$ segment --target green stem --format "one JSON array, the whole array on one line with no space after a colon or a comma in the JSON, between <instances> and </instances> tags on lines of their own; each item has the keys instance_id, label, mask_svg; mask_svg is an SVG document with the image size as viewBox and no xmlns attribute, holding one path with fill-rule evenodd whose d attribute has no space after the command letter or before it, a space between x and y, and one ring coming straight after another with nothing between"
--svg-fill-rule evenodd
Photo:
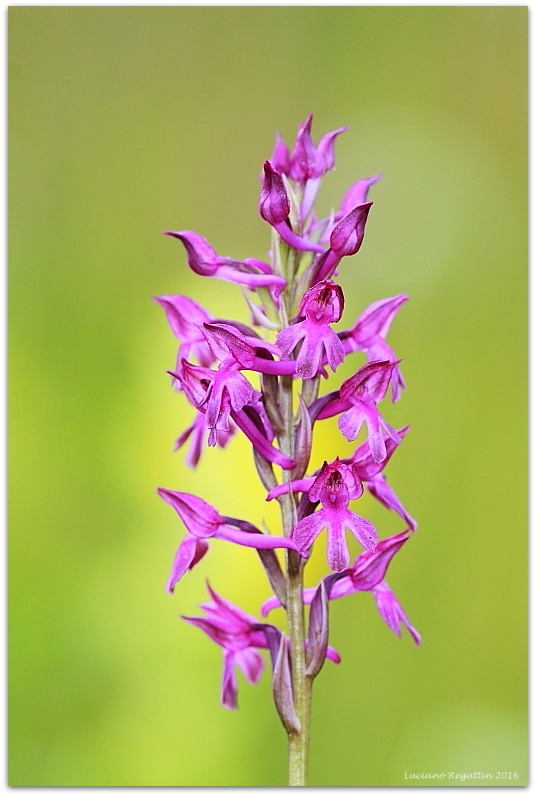
<instances>
[{"instance_id":1,"label":"green stem","mask_svg":"<svg viewBox=\"0 0 536 796\"><path fill-rule=\"evenodd\" d=\"M311 695L311 681L306 675L304 614L302 599L303 579L303 558L294 551L286 551L287 607L287 621L291 650L293 690L295 711L300 724L300 732L288 732L288 786L306 785L310 729ZM294 424L292 400L293 396L293 381L291 376L280 378L280 411L284 421L285 431L280 440L280 446L285 455L292 457L294 452ZM295 497L292 493L288 493L281 498L281 506L284 534L290 537L297 522ZM284 481L290 480L292 474L288 471L284 471Z\"/></svg>"},{"instance_id":2,"label":"green stem","mask_svg":"<svg viewBox=\"0 0 536 796\"><path fill-rule=\"evenodd\" d=\"M304 610L302 600L304 559L295 551L285 550L286 572L287 622L291 656L294 709L299 722L299 732L288 730L288 786L305 786L307 781L308 751L309 747L312 682L306 675ZM291 249L279 240L272 239L272 248L277 266L276 271L285 277L288 285L281 295L280 316L280 329L288 326L295 298L296 275L302 254ZM281 452L290 458L294 458L295 432L293 402L293 376L281 376L279 380L278 402L284 432L277 435ZM297 523L296 499L293 493L287 493L279 498L284 536L290 537ZM283 470L283 481L288 482L292 477L292 471Z\"/></svg>"},{"instance_id":3,"label":"green stem","mask_svg":"<svg viewBox=\"0 0 536 796\"><path fill-rule=\"evenodd\" d=\"M311 691L312 681L306 676L304 625L302 597L303 579L303 570L300 564L296 565L290 560L298 556L292 551L288 551L287 562L287 618L289 633L291 641L292 675L294 700L296 714L299 720L301 729L299 733L288 732L288 786L305 786L307 782L308 756L310 735Z\"/></svg>"}]
</instances>

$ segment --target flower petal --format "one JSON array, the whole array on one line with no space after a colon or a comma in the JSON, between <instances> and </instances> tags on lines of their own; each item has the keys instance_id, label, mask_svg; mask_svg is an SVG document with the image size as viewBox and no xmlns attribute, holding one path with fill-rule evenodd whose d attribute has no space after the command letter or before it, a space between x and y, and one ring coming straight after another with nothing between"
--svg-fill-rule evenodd
<instances>
[{"instance_id":1,"label":"flower petal","mask_svg":"<svg viewBox=\"0 0 536 796\"><path fill-rule=\"evenodd\" d=\"M318 535L323 529L327 525L327 521L324 509L321 509L316 512L303 518L295 527L292 534L292 538L300 552L306 551L312 544Z\"/></svg>"},{"instance_id":2,"label":"flower petal","mask_svg":"<svg viewBox=\"0 0 536 796\"><path fill-rule=\"evenodd\" d=\"M331 334L326 334L324 338L324 343L327 360L332 371L335 372L338 366L344 361L345 355L344 348L339 338L334 331L330 329Z\"/></svg>"},{"instance_id":3,"label":"flower petal","mask_svg":"<svg viewBox=\"0 0 536 796\"><path fill-rule=\"evenodd\" d=\"M417 528L417 522L407 513L396 494L387 482L383 474L379 473L370 480L365 482L368 490L373 496L387 508L393 510L405 520L414 532Z\"/></svg>"},{"instance_id":4,"label":"flower petal","mask_svg":"<svg viewBox=\"0 0 536 796\"><path fill-rule=\"evenodd\" d=\"M234 710L238 708L237 697L237 683L234 665L235 665L235 653L225 649L221 692L221 700L222 706L228 709Z\"/></svg>"},{"instance_id":5,"label":"flower petal","mask_svg":"<svg viewBox=\"0 0 536 796\"><path fill-rule=\"evenodd\" d=\"M370 178L361 179L352 185L345 194L341 203L339 211L336 216L337 221L357 206L366 203L369 188L382 178L383 174L378 174Z\"/></svg>"},{"instance_id":6,"label":"flower petal","mask_svg":"<svg viewBox=\"0 0 536 796\"><path fill-rule=\"evenodd\" d=\"M249 648L235 653L235 661L241 669L244 675L249 682L254 685L258 683L263 672L264 668L264 660L262 654L257 650L253 648Z\"/></svg>"},{"instance_id":7,"label":"flower petal","mask_svg":"<svg viewBox=\"0 0 536 796\"><path fill-rule=\"evenodd\" d=\"M297 358L296 369L296 373L303 379L308 379L316 376L321 366L322 355L323 351L323 335L316 335L316 331L308 326L307 333L304 338ZM310 324L307 320L303 324Z\"/></svg>"},{"instance_id":8,"label":"flower petal","mask_svg":"<svg viewBox=\"0 0 536 796\"><path fill-rule=\"evenodd\" d=\"M352 441L356 439L358 435L365 418L365 416L360 405L355 405L346 410L338 419L338 427L348 441Z\"/></svg>"},{"instance_id":9,"label":"flower petal","mask_svg":"<svg viewBox=\"0 0 536 796\"><path fill-rule=\"evenodd\" d=\"M221 518L216 509L197 496L188 493L178 492L162 488L158 488L156 491L163 500L173 507L180 517L189 532L197 537L209 537L214 536L221 522Z\"/></svg>"},{"instance_id":10,"label":"flower petal","mask_svg":"<svg viewBox=\"0 0 536 796\"><path fill-rule=\"evenodd\" d=\"M346 541L343 523L334 517L328 526L327 557L328 563L333 572L341 572L348 567L350 561L350 557Z\"/></svg>"},{"instance_id":11,"label":"flower petal","mask_svg":"<svg viewBox=\"0 0 536 796\"><path fill-rule=\"evenodd\" d=\"M176 584L188 570L193 568L203 557L209 549L208 543L204 540L187 533L180 545L175 556L170 577L167 583L166 590L169 594L173 594L174 588Z\"/></svg>"},{"instance_id":12,"label":"flower petal","mask_svg":"<svg viewBox=\"0 0 536 796\"><path fill-rule=\"evenodd\" d=\"M298 343L306 334L306 327L304 327L304 322L300 322L281 330L276 337L275 342L281 352L282 356L290 356L295 347Z\"/></svg>"},{"instance_id":13,"label":"flower petal","mask_svg":"<svg viewBox=\"0 0 536 796\"><path fill-rule=\"evenodd\" d=\"M369 551L374 551L376 547L378 537L375 526L370 522L364 518L347 509L345 516L345 524L364 548Z\"/></svg>"},{"instance_id":14,"label":"flower petal","mask_svg":"<svg viewBox=\"0 0 536 796\"><path fill-rule=\"evenodd\" d=\"M415 643L418 647L421 642L421 637L417 630L410 624L398 600L385 581L381 581L373 590L379 612L382 617L388 626L396 635L401 636L400 620L402 621L412 636Z\"/></svg>"}]
</instances>

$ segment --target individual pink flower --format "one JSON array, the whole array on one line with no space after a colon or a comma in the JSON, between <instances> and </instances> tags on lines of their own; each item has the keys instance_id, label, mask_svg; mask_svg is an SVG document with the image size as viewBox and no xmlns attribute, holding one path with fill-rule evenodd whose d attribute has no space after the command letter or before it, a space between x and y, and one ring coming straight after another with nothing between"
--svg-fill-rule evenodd
<instances>
[{"instance_id":1,"label":"individual pink flower","mask_svg":"<svg viewBox=\"0 0 536 796\"><path fill-rule=\"evenodd\" d=\"M396 356L385 340L392 321L397 312L408 299L407 294L400 294L393 297L374 302L359 316L353 328L339 333L345 352L355 351L359 350L365 352L369 362L385 360L391 362L397 362ZM404 380L397 365L391 373L391 382L392 399L395 403L400 397L401 391L405 386Z\"/></svg>"},{"instance_id":2,"label":"individual pink flower","mask_svg":"<svg viewBox=\"0 0 536 796\"><path fill-rule=\"evenodd\" d=\"M265 262L251 258L239 261L219 256L204 237L197 233L187 230L177 232L169 231L163 233L181 240L186 250L188 263L191 269L199 275L213 277L228 281L246 285L252 289L264 286L272 288L277 297L287 282L281 277L273 274L271 267Z\"/></svg>"},{"instance_id":3,"label":"individual pink flower","mask_svg":"<svg viewBox=\"0 0 536 796\"><path fill-rule=\"evenodd\" d=\"M373 458L370 445L368 440L361 444L349 458L341 460L350 466L372 495L387 508L393 510L403 518L413 532L417 529L417 523L407 512L399 499L387 482L385 476L382 472L398 445L392 438L385 438L386 456L381 462L376 462ZM398 437L402 440L411 426L407 425L397 430Z\"/></svg>"},{"instance_id":4,"label":"individual pink flower","mask_svg":"<svg viewBox=\"0 0 536 796\"><path fill-rule=\"evenodd\" d=\"M248 614L234 604L218 595L207 581L207 587L213 600L199 606L205 613L205 617L193 617L181 616L184 620L204 631L213 641L224 649L224 662L221 693L222 706L231 709L237 709L237 684L235 666L239 667L248 681L254 685L258 682L264 670L264 661L258 649L269 649L275 676L278 666L280 648L283 655L288 656L289 640L274 626L260 623L254 616ZM333 647L327 646L324 656L337 664L341 660L339 654ZM288 688L291 689L290 669L287 669Z\"/></svg>"},{"instance_id":5,"label":"individual pink flower","mask_svg":"<svg viewBox=\"0 0 536 796\"><path fill-rule=\"evenodd\" d=\"M334 167L334 141L339 134L349 129L348 127L343 127L325 134L320 141L317 148L314 144L311 136L312 114L310 114L306 120L299 128L289 166L290 177L300 183L323 177L326 173Z\"/></svg>"},{"instance_id":6,"label":"individual pink flower","mask_svg":"<svg viewBox=\"0 0 536 796\"><path fill-rule=\"evenodd\" d=\"M183 359L181 363L181 371L169 373L174 377L180 379L184 391L190 401L205 413L205 421L209 431L208 446L215 446L217 442L217 432L222 431L227 433L230 431L229 418L231 411L241 410L245 406L250 406L257 403L263 395L254 389L236 367L226 361L216 370L211 370L195 366Z\"/></svg>"},{"instance_id":7,"label":"individual pink flower","mask_svg":"<svg viewBox=\"0 0 536 796\"><path fill-rule=\"evenodd\" d=\"M237 683L235 667L239 667L248 681L253 685L257 684L264 670L264 661L259 649L267 649L268 645L264 631L258 629L259 623L256 618L247 614L237 606L217 594L207 582L207 587L213 601L201 604L200 608L205 612L206 617L193 617L181 616L184 620L204 631L211 639L223 648L223 673L221 691L221 702L224 708L237 709Z\"/></svg>"},{"instance_id":8,"label":"individual pink flower","mask_svg":"<svg viewBox=\"0 0 536 796\"><path fill-rule=\"evenodd\" d=\"M367 424L368 436L372 457L377 464L386 458L385 438L382 432L382 427L397 445L402 442L398 434L383 418L376 405L384 398L393 372L399 361L391 362L385 361L370 363L361 367L354 375L343 383L333 399L318 413L318 419L323 419L342 413L338 422L339 428L350 442L356 439L363 423Z\"/></svg>"},{"instance_id":9,"label":"individual pink flower","mask_svg":"<svg viewBox=\"0 0 536 796\"><path fill-rule=\"evenodd\" d=\"M344 359L344 347L336 334L329 325L338 321L343 313L344 299L341 287L328 279L317 284L305 293L300 305L300 315L306 319L284 329L276 336L276 344L280 349L283 356L289 356L300 341L303 341L296 362L296 373L304 379L314 377L322 367L322 360L324 353L331 368L334 372Z\"/></svg>"},{"instance_id":10,"label":"individual pink flower","mask_svg":"<svg viewBox=\"0 0 536 796\"><path fill-rule=\"evenodd\" d=\"M400 444L401 440L397 433L381 416L376 406L378 402L382 400L385 395L391 375L399 362L377 362L361 367L356 375L343 383L339 392L342 401L349 400L352 406L340 416L338 423L340 430L349 441L356 439L363 421L367 426L370 449L374 462L382 462L386 457L385 439L381 431L382 427L396 444Z\"/></svg>"},{"instance_id":11,"label":"individual pink flower","mask_svg":"<svg viewBox=\"0 0 536 796\"><path fill-rule=\"evenodd\" d=\"M197 496L187 493L158 488L157 494L174 509L185 525L187 533L177 551L166 590L171 594L175 585L187 571L197 564L208 550L208 539L215 538L227 540L243 546L264 550L283 548L298 550L297 546L290 538L266 535L250 524L251 531L245 531L232 525L232 518L220 516L216 509Z\"/></svg>"},{"instance_id":12,"label":"individual pink flower","mask_svg":"<svg viewBox=\"0 0 536 796\"><path fill-rule=\"evenodd\" d=\"M350 467L355 475L375 498L387 508L393 510L401 516L413 531L417 529L417 523L407 512L392 488L388 484L382 471L398 446L391 438L385 438L386 458L380 462L374 462L368 440L361 444L350 457L341 459L342 463ZM289 492L296 493L305 493L309 491L319 471L311 476L282 483L273 488L268 493L265 500L269 501ZM397 430L398 437L402 440L410 427L406 426Z\"/></svg>"},{"instance_id":13,"label":"individual pink flower","mask_svg":"<svg viewBox=\"0 0 536 796\"><path fill-rule=\"evenodd\" d=\"M400 533L378 541L374 551L365 551L358 556L349 568L335 575L329 575L324 580L328 599L335 599L362 591L370 591L383 580L393 557L406 543L410 535L407 529ZM267 616L270 611L282 604L276 597L271 597L263 605L261 611L263 616ZM302 590L302 599L304 604L311 604L318 587L316 586Z\"/></svg>"},{"instance_id":14,"label":"individual pink flower","mask_svg":"<svg viewBox=\"0 0 536 796\"><path fill-rule=\"evenodd\" d=\"M300 520L292 532L292 538L300 551L306 551L325 527L328 532L327 559L332 570L339 572L347 567L350 559L345 537L345 528L349 529L366 550L374 550L376 546L377 534L373 524L348 509L349 501L360 497L363 492L363 486L351 468L337 459L330 464L324 462L322 469L309 490L309 501L314 502L320 501L322 508Z\"/></svg>"},{"instance_id":15,"label":"individual pink flower","mask_svg":"<svg viewBox=\"0 0 536 796\"><path fill-rule=\"evenodd\" d=\"M218 371L193 365L183 359L180 370L176 372L168 371L172 377L179 380L185 395L192 405L205 415L205 422L209 430L209 445L216 445L219 432L228 432L230 427L229 416L252 443L255 449L271 462L279 465L284 469L293 469L296 463L270 444L266 431L262 416L258 415L258 423L246 412L246 408L253 412L259 395L239 372L236 363L230 366L222 365Z\"/></svg>"}]
</instances>

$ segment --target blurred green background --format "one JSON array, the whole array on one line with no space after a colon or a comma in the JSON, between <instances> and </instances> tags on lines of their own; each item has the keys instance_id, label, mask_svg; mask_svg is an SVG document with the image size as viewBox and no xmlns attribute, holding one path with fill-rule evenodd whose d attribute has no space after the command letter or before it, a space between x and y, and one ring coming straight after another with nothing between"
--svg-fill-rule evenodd
<instances>
[{"instance_id":1,"label":"blurred green background","mask_svg":"<svg viewBox=\"0 0 536 796\"><path fill-rule=\"evenodd\" d=\"M204 634L177 619L205 599L204 580L254 614L270 591L255 553L216 541L208 557L168 597L163 590L183 528L175 513L154 494L157 486L195 492L227 514L275 525L276 513L254 476L248 444L237 437L226 451L207 449L196 473L184 467L184 452L171 453L175 436L190 423L192 411L171 388L165 370L175 364L176 343L152 295L186 292L215 314L249 320L238 288L191 274L179 243L161 234L164 229L192 229L206 236L221 255L265 257L269 230L257 215L260 168L271 153L276 129L292 144L298 125L313 111L315 139L342 124L352 126L336 143L338 169L324 180L319 209L329 212L354 180L380 172L363 248L339 270L346 297L345 327L372 301L406 291L412 298L393 323L389 341L402 362L408 388L398 405L384 404L390 423L413 428L387 469L389 479L420 528L394 562L388 580L424 641L418 650L406 632L399 640L383 624L368 593L332 603L331 641L344 658L340 667L327 663L314 688L310 785L408 785L404 772L520 772L515 784L527 784L526 440L527 276L527 7L426 7L10 7L9 12L9 295L9 612L9 784L23 786L285 785L286 738L273 709L267 674L256 689L240 678L240 712L227 712L219 706L221 652ZM319 426L314 462L353 450L328 420ZM376 524L382 537L403 529L402 521L366 496L358 509ZM307 572L311 585L327 572L322 541ZM332 378L333 387L355 367L356 358Z\"/></svg>"}]
</instances>

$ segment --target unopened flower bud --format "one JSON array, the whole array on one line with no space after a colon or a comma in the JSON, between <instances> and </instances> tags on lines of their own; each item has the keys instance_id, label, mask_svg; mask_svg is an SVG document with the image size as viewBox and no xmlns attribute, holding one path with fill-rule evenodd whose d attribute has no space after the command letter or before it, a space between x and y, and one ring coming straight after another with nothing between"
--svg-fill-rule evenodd
<instances>
[{"instance_id":1,"label":"unopened flower bud","mask_svg":"<svg viewBox=\"0 0 536 796\"><path fill-rule=\"evenodd\" d=\"M330 244L331 248L339 257L353 255L358 251L362 243L364 237L365 225L372 202L368 202L355 208L342 219L333 230L330 236Z\"/></svg>"},{"instance_id":2,"label":"unopened flower bud","mask_svg":"<svg viewBox=\"0 0 536 796\"><path fill-rule=\"evenodd\" d=\"M271 225L274 226L284 221L288 218L290 211L290 202L281 175L272 166L268 160L264 164L264 175L263 182L259 204L259 210L261 217Z\"/></svg>"}]
</instances>

